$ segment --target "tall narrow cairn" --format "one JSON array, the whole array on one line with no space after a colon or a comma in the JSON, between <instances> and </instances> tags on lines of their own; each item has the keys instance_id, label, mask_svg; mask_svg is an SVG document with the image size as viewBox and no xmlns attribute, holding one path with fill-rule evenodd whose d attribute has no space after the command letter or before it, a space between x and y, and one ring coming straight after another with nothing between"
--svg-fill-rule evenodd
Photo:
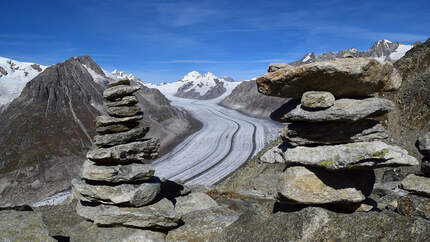
<instances>
[{"instance_id":1,"label":"tall narrow cairn","mask_svg":"<svg viewBox=\"0 0 430 242\"><path fill-rule=\"evenodd\" d=\"M374 97L375 93L398 90L401 84L401 77L391 63L362 58L343 58L330 61L313 63L295 67L286 67L264 74L257 79L258 90L265 95L292 98L284 107L280 114L280 121L288 123L279 131L284 143L266 152L260 159L271 163L278 162L287 164L287 169L281 176L278 186L278 200L289 203L314 205L339 204L359 205L371 193L375 179L373 169L377 167L418 165L418 161L401 148L383 142L389 136L380 121L381 116L389 112L395 107L392 101Z\"/></svg>"},{"instance_id":2,"label":"tall narrow cairn","mask_svg":"<svg viewBox=\"0 0 430 242\"><path fill-rule=\"evenodd\" d=\"M121 225L145 228L166 229L177 226L181 217L176 213L172 202L160 196L161 182L154 174L154 169L149 161L157 156L160 144L158 139L144 137L150 128L140 126L139 122L144 116L133 93L139 90L139 86L130 86L130 80L119 80L109 84L109 88L104 91L105 107L108 115L99 116L96 120L96 130L98 134L94 138L95 149L89 151L81 172L81 178L72 180L72 190L74 195L79 201L76 210L79 215L99 225Z\"/></svg>"}]
</instances>

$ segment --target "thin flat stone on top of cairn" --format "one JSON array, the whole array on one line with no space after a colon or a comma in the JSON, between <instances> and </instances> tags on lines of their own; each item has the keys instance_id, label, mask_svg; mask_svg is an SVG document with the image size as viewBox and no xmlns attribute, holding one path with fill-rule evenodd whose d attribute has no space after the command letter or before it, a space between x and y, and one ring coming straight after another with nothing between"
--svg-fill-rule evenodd
<instances>
[{"instance_id":1,"label":"thin flat stone on top of cairn","mask_svg":"<svg viewBox=\"0 0 430 242\"><path fill-rule=\"evenodd\" d=\"M299 204L329 204L358 205L372 192L374 181L374 168L389 166L405 166L418 165L418 161L402 148L384 143L388 136L385 129L376 118L393 110L395 106L391 101L371 96L376 93L397 90L401 84L401 77L391 63L372 59L358 58L344 59L322 62L317 62L296 67L284 68L265 74L257 78L258 90L265 95L292 98L279 112L281 122L289 122L278 132L284 141L279 147L274 147L261 156L260 160L271 163L277 162L287 164L287 169L281 176L278 186L278 199L283 202Z\"/></svg>"},{"instance_id":2,"label":"thin flat stone on top of cairn","mask_svg":"<svg viewBox=\"0 0 430 242\"><path fill-rule=\"evenodd\" d=\"M182 216L175 211L173 203L169 200L161 196L161 180L154 176L154 169L149 161L158 156L160 145L159 139L145 137L150 128L140 126L139 122L144 116L133 93L139 90L139 86L130 86L130 81L126 79L112 82L104 92L104 96L107 100L105 104L108 115L99 116L96 120L96 130L98 134L94 138L95 148L89 151L81 171L81 178L72 180L72 190L74 195L79 201L76 210L79 215L94 222L98 225L118 225L157 229L168 229L177 226Z\"/></svg>"}]
</instances>

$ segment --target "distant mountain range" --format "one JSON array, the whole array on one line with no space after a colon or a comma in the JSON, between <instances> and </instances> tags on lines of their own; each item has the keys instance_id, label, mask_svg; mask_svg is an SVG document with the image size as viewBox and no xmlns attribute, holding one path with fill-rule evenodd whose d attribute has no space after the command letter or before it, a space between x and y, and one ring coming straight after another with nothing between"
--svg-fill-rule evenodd
<instances>
[{"instance_id":1,"label":"distant mountain range","mask_svg":"<svg viewBox=\"0 0 430 242\"><path fill-rule=\"evenodd\" d=\"M291 65L296 66L310 63L314 62L331 60L336 58L349 57L360 57L375 58L381 60L390 61L394 62L401 58L409 50L414 46L412 45L408 45L397 42L392 42L388 40L379 40L373 44L369 50L361 52L354 48L344 50L334 53L330 51L317 55L314 54L314 52L310 52L303 56L300 60L289 63Z\"/></svg>"},{"instance_id":2,"label":"distant mountain range","mask_svg":"<svg viewBox=\"0 0 430 242\"><path fill-rule=\"evenodd\" d=\"M159 84L160 85L147 84L148 87L157 88L163 93L167 95L172 95L178 97L191 99L206 100L217 98L225 94L225 93L229 93L240 83L235 81L230 77L225 76L221 77L218 77L212 73L208 72L202 75L202 74L196 71L192 71L187 74L182 78L176 82Z\"/></svg>"}]
</instances>

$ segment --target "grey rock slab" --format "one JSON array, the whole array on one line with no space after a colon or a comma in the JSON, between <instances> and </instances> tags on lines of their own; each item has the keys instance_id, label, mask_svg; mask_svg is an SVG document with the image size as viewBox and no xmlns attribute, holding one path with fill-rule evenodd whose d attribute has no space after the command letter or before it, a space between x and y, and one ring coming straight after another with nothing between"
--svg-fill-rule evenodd
<instances>
[{"instance_id":1,"label":"grey rock slab","mask_svg":"<svg viewBox=\"0 0 430 242\"><path fill-rule=\"evenodd\" d=\"M424 135L420 137L419 136L418 142L418 146L419 152L425 156L430 156L430 132L429 132Z\"/></svg>"},{"instance_id":2,"label":"grey rock slab","mask_svg":"<svg viewBox=\"0 0 430 242\"><path fill-rule=\"evenodd\" d=\"M32 211L24 211L6 210L4 211L0 211L0 241L6 241L4 242L15 241L35 241L52 242L57 241L50 236L47 228L43 222L41 217L36 213Z\"/></svg>"},{"instance_id":3,"label":"grey rock slab","mask_svg":"<svg viewBox=\"0 0 430 242\"><path fill-rule=\"evenodd\" d=\"M286 63L270 63L268 67L267 72L274 72L280 69L287 68L292 68L292 66Z\"/></svg>"},{"instance_id":4,"label":"grey rock slab","mask_svg":"<svg viewBox=\"0 0 430 242\"><path fill-rule=\"evenodd\" d=\"M99 134L109 134L123 132L128 131L138 126L140 124L137 122L129 122L131 123L120 124L116 124L105 126L101 126L96 128L96 132Z\"/></svg>"},{"instance_id":5,"label":"grey rock slab","mask_svg":"<svg viewBox=\"0 0 430 242\"><path fill-rule=\"evenodd\" d=\"M341 174L323 170L313 169L312 170L301 166L296 166L292 167L288 167L286 171L281 174L280 180L278 186L278 193L281 200L286 199L288 202L300 204L317 204L340 203L358 203L366 200L362 190L364 185L359 183L367 179L356 179L360 178L360 174L349 174L352 172ZM373 184L364 184L371 188Z\"/></svg>"},{"instance_id":6,"label":"grey rock slab","mask_svg":"<svg viewBox=\"0 0 430 242\"><path fill-rule=\"evenodd\" d=\"M325 109L330 107L334 105L335 99L335 98L330 92L318 91L308 91L303 94L301 100L302 107L310 109Z\"/></svg>"},{"instance_id":7,"label":"grey rock slab","mask_svg":"<svg viewBox=\"0 0 430 242\"><path fill-rule=\"evenodd\" d=\"M119 85L112 87L106 89L103 93L104 98L111 101L115 101L116 99L131 95L135 92L139 90L140 88L139 86Z\"/></svg>"},{"instance_id":8,"label":"grey rock slab","mask_svg":"<svg viewBox=\"0 0 430 242\"><path fill-rule=\"evenodd\" d=\"M405 190L420 194L427 196L430 196L430 178L426 177L418 176L413 174L409 174L401 183L401 188Z\"/></svg>"},{"instance_id":9,"label":"grey rock slab","mask_svg":"<svg viewBox=\"0 0 430 242\"><path fill-rule=\"evenodd\" d=\"M109 147L117 145L129 143L130 142L142 140L145 136L149 130L149 128L147 127L138 127L128 131L117 133L98 135L94 136L93 140L96 146L101 147Z\"/></svg>"},{"instance_id":10,"label":"grey rock slab","mask_svg":"<svg viewBox=\"0 0 430 242\"><path fill-rule=\"evenodd\" d=\"M287 148L280 146L273 148L266 152L273 153L270 155L263 154L267 157L279 157L280 163L295 164L300 164L324 168L332 170L341 169L370 168L369 169L380 167L414 166L418 166L418 160L408 154L408 152L400 147L386 144L386 143L379 141L374 141L372 142L362 142L336 145L332 145L312 147L306 147L300 146L292 148Z\"/></svg>"},{"instance_id":11,"label":"grey rock slab","mask_svg":"<svg viewBox=\"0 0 430 242\"><path fill-rule=\"evenodd\" d=\"M142 207L121 207L109 205L87 206L81 204L83 203L78 203L76 209L78 215L90 220L94 221L95 224L100 225L120 225L137 227L142 228L146 228L163 229L175 227L179 224L181 217L174 209L174 204L165 198L156 203Z\"/></svg>"},{"instance_id":12,"label":"grey rock slab","mask_svg":"<svg viewBox=\"0 0 430 242\"><path fill-rule=\"evenodd\" d=\"M104 242L108 241L129 242L164 242L166 235L160 232L153 231L149 230L144 230L136 228L122 227L100 227L88 221L84 221L79 224L73 228L71 232L70 241L73 242Z\"/></svg>"},{"instance_id":13,"label":"grey rock slab","mask_svg":"<svg viewBox=\"0 0 430 242\"><path fill-rule=\"evenodd\" d=\"M286 122L300 121L313 122L317 122L334 121L338 122L353 121L379 116L387 113L393 110L395 106L393 102L389 100L378 98L369 98L365 99L342 99L336 100L333 106L324 110L310 111L303 109L301 104L281 117L281 121Z\"/></svg>"},{"instance_id":14,"label":"grey rock slab","mask_svg":"<svg viewBox=\"0 0 430 242\"><path fill-rule=\"evenodd\" d=\"M196 211L189 213L183 216L184 225L174 230L169 231L165 241L217 241L215 237L222 234L225 228L232 224L238 219L240 214L227 208L223 207L216 207L212 208Z\"/></svg>"},{"instance_id":15,"label":"grey rock slab","mask_svg":"<svg viewBox=\"0 0 430 242\"><path fill-rule=\"evenodd\" d=\"M138 98L137 100L136 96L125 96L119 100L112 102L107 102L104 104L108 107L112 107L127 106L131 106L138 103Z\"/></svg>"},{"instance_id":16,"label":"grey rock slab","mask_svg":"<svg viewBox=\"0 0 430 242\"><path fill-rule=\"evenodd\" d=\"M381 62L374 59L360 58L343 58L330 61L317 62L303 65L292 68L284 68L274 72L267 73L257 78L258 91L266 95L288 98L300 98L305 91L326 91L330 92L336 97L359 97L368 96L371 94L383 91L391 91L399 89L402 82L401 76L390 62Z\"/></svg>"},{"instance_id":17,"label":"grey rock slab","mask_svg":"<svg viewBox=\"0 0 430 242\"><path fill-rule=\"evenodd\" d=\"M104 116L100 116L96 117L96 127L101 127L113 125L118 124L134 123L144 118L142 117L144 116L140 115L130 117L126 117L120 118L103 115Z\"/></svg>"},{"instance_id":18,"label":"grey rock slab","mask_svg":"<svg viewBox=\"0 0 430 242\"><path fill-rule=\"evenodd\" d=\"M81 177L87 180L111 182L111 183L126 182L145 181L149 179L154 175L155 171L151 164L147 164L135 163L120 165L108 165L110 166L102 165L97 165L94 161L86 160L83 165L81 171Z\"/></svg>"},{"instance_id":19,"label":"grey rock slab","mask_svg":"<svg viewBox=\"0 0 430 242\"><path fill-rule=\"evenodd\" d=\"M112 116L117 117L129 117L143 114L143 113L140 107L135 105L133 106L127 106L111 107L107 106L106 109L107 113Z\"/></svg>"},{"instance_id":20,"label":"grey rock slab","mask_svg":"<svg viewBox=\"0 0 430 242\"><path fill-rule=\"evenodd\" d=\"M91 150L87 153L87 158L93 161L98 162L118 164L122 163L135 162L141 162L148 163L147 160L155 159L158 155L160 146L160 142L158 138L153 138L146 141L141 141L120 145L115 146L107 148L99 148Z\"/></svg>"},{"instance_id":21,"label":"grey rock slab","mask_svg":"<svg viewBox=\"0 0 430 242\"><path fill-rule=\"evenodd\" d=\"M85 181L80 179L72 179L72 188L74 196L82 201L103 203L104 204L125 204L137 207L143 206L153 201L156 196L160 193L160 181L155 179L152 181L139 184L121 184L107 185L89 184Z\"/></svg>"},{"instance_id":22,"label":"grey rock slab","mask_svg":"<svg viewBox=\"0 0 430 242\"><path fill-rule=\"evenodd\" d=\"M186 214L191 212L210 208L218 206L217 202L205 193L199 192L195 193L191 193L185 196L180 197L176 198L175 210L179 213L182 214Z\"/></svg>"},{"instance_id":23,"label":"grey rock slab","mask_svg":"<svg viewBox=\"0 0 430 242\"><path fill-rule=\"evenodd\" d=\"M121 80L116 80L109 83L108 86L108 87L112 87L120 85L125 85L129 86L130 84L130 80L128 79L119 79Z\"/></svg>"},{"instance_id":24,"label":"grey rock slab","mask_svg":"<svg viewBox=\"0 0 430 242\"><path fill-rule=\"evenodd\" d=\"M388 135L385 129L378 121L372 120L362 120L355 122L324 122L318 123L296 122L288 124L279 130L279 134L283 140L294 146L320 145L333 144L338 144L360 142L364 142L387 139Z\"/></svg>"}]
</instances>

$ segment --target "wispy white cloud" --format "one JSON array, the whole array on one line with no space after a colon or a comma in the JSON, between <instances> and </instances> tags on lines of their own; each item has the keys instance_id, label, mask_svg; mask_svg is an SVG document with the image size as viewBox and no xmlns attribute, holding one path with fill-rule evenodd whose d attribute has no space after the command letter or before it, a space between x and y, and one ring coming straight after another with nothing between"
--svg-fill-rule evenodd
<instances>
[{"instance_id":1,"label":"wispy white cloud","mask_svg":"<svg viewBox=\"0 0 430 242\"><path fill-rule=\"evenodd\" d=\"M172 64L186 63L201 64L220 64L239 63L267 63L280 62L284 62L287 60L283 59L266 59L246 60L206 60L186 59L179 59L177 60L176 60L157 61L157 63Z\"/></svg>"}]
</instances>

